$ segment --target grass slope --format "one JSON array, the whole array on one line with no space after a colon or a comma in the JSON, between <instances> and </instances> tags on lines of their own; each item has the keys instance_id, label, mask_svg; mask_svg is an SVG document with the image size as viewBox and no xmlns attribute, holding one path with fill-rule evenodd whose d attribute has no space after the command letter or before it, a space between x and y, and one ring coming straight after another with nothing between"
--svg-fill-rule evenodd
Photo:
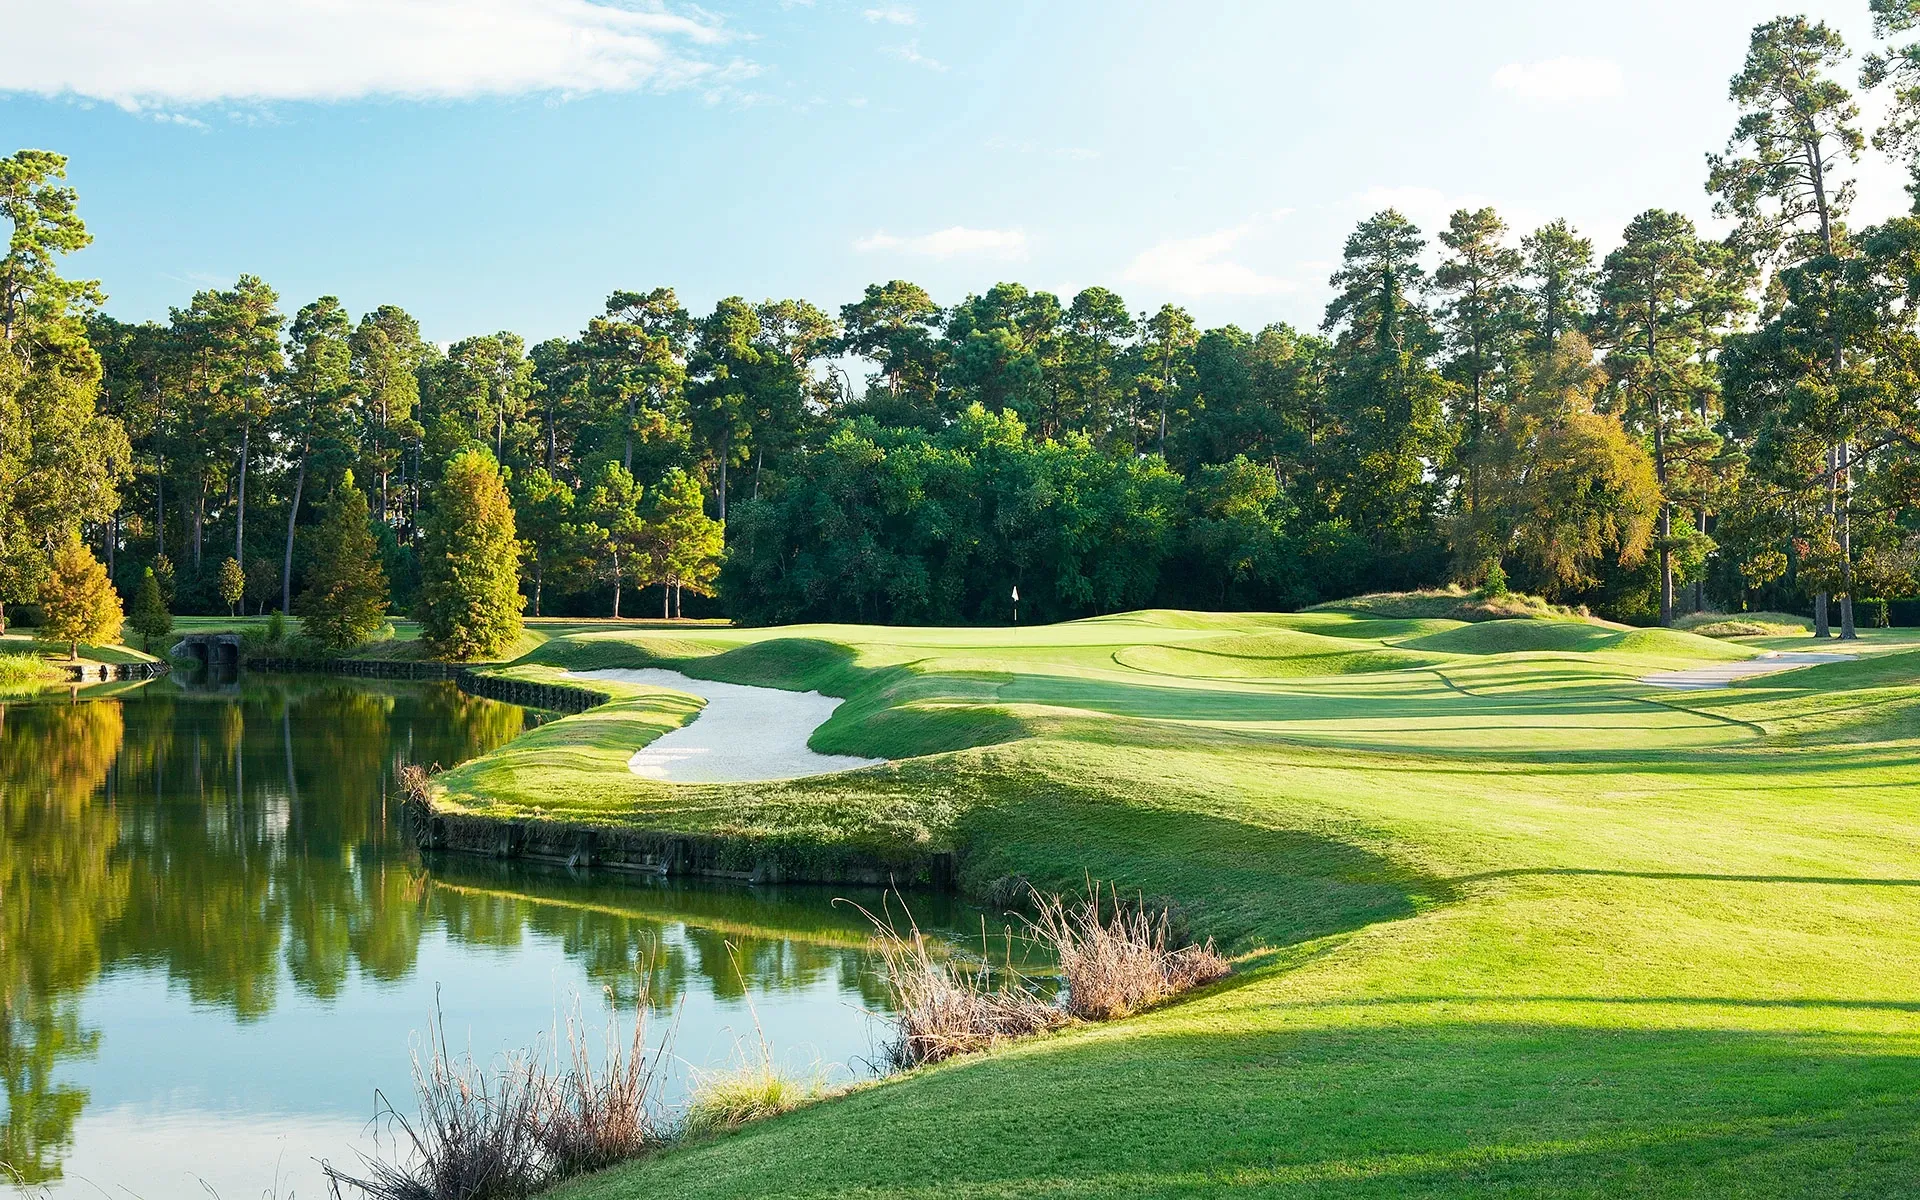
<instances>
[{"instance_id":1,"label":"grass slope","mask_svg":"<svg viewBox=\"0 0 1920 1200\"><path fill-rule=\"evenodd\" d=\"M1661 693L1634 680L1756 647L1558 619L1508 622L1327 612L1283 616L1135 613L1041 629L586 630L552 636L515 669L662 664L716 679L822 689L850 700L815 737L816 748L900 757L887 768L784 784L677 789L632 778L623 765L634 746L693 713L687 698L632 688L606 709L555 722L444 778L450 799L473 807L782 838L960 848L969 887L1016 874L1058 888L1091 874L1179 902L1196 932L1220 937L1242 957L1237 976L1181 1005L930 1069L570 1186L565 1200L671 1197L1393 1196L1885 1196L1920 1191L1920 941L1910 934L1920 916L1920 649L1894 636L1867 640L1861 661L1787 672L1716 692Z\"/></svg>"}]
</instances>

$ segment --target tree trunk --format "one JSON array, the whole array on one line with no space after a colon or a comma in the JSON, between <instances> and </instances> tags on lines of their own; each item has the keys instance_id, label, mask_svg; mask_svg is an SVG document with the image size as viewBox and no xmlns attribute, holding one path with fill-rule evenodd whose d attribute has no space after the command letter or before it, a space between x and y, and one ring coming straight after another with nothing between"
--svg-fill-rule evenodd
<instances>
[{"instance_id":1,"label":"tree trunk","mask_svg":"<svg viewBox=\"0 0 1920 1200\"><path fill-rule=\"evenodd\" d=\"M615 620L620 618L621 584L621 575L618 551L612 552L612 559L614 568L613 575L614 585L612 616Z\"/></svg>"},{"instance_id":2,"label":"tree trunk","mask_svg":"<svg viewBox=\"0 0 1920 1200\"><path fill-rule=\"evenodd\" d=\"M630 394L627 399L625 427L625 436L622 463L623 470L631 471L632 459L635 400Z\"/></svg>"},{"instance_id":3,"label":"tree trunk","mask_svg":"<svg viewBox=\"0 0 1920 1200\"><path fill-rule=\"evenodd\" d=\"M671 619L671 584L663 579L662 583L663 595L662 620Z\"/></svg>"},{"instance_id":4,"label":"tree trunk","mask_svg":"<svg viewBox=\"0 0 1920 1200\"><path fill-rule=\"evenodd\" d=\"M196 575L201 571L203 560L203 545L207 482L203 473L199 481L199 493L193 518L193 558Z\"/></svg>"},{"instance_id":5,"label":"tree trunk","mask_svg":"<svg viewBox=\"0 0 1920 1200\"><path fill-rule=\"evenodd\" d=\"M243 426L243 438L239 453L239 467L234 558L237 562L244 563L244 526L246 510L246 489L250 441L250 418Z\"/></svg>"},{"instance_id":6,"label":"tree trunk","mask_svg":"<svg viewBox=\"0 0 1920 1200\"><path fill-rule=\"evenodd\" d=\"M719 521L723 524L727 521L728 483L728 460L730 456L730 432L723 436L721 450L718 498L719 502Z\"/></svg>"},{"instance_id":7,"label":"tree trunk","mask_svg":"<svg viewBox=\"0 0 1920 1200\"><path fill-rule=\"evenodd\" d=\"M535 573L535 587L533 597L533 616L537 618L543 614L541 610L544 574L544 555L536 556Z\"/></svg>"},{"instance_id":8,"label":"tree trunk","mask_svg":"<svg viewBox=\"0 0 1920 1200\"><path fill-rule=\"evenodd\" d=\"M1851 447L1848 441L1842 440L1837 449L1839 478L1841 492L1838 525L1838 540L1841 557L1842 582L1841 605L1841 640L1857 640L1853 602L1853 573L1851 559L1850 509L1851 505Z\"/></svg>"},{"instance_id":9,"label":"tree trunk","mask_svg":"<svg viewBox=\"0 0 1920 1200\"><path fill-rule=\"evenodd\" d=\"M297 518L303 495L304 481L307 469L307 447L303 446L301 459L296 477L296 485L290 508L283 554L281 612L291 614L291 568Z\"/></svg>"},{"instance_id":10,"label":"tree trunk","mask_svg":"<svg viewBox=\"0 0 1920 1200\"><path fill-rule=\"evenodd\" d=\"M164 555L166 550L164 523L165 506L164 501L164 490L165 474L163 457L156 449L156 520L155 529L156 557Z\"/></svg>"},{"instance_id":11,"label":"tree trunk","mask_svg":"<svg viewBox=\"0 0 1920 1200\"><path fill-rule=\"evenodd\" d=\"M1673 621L1674 579L1672 565L1671 528L1671 504L1668 498L1668 475L1664 434L1664 405L1656 382L1652 389L1654 461L1660 495L1660 508L1658 520L1658 536L1660 540L1659 569L1660 609L1659 622L1662 627L1670 627ZM1650 321L1648 327L1649 363L1656 362L1656 333Z\"/></svg>"},{"instance_id":12,"label":"tree trunk","mask_svg":"<svg viewBox=\"0 0 1920 1200\"><path fill-rule=\"evenodd\" d=\"M673 585L674 617L678 619L684 616L682 601L683 595L683 590L681 582L676 580Z\"/></svg>"},{"instance_id":13,"label":"tree trunk","mask_svg":"<svg viewBox=\"0 0 1920 1200\"><path fill-rule=\"evenodd\" d=\"M1830 616L1829 594L1824 588L1815 594L1814 617L1815 622L1814 637L1823 639L1832 636ZM1829 491L1825 508L1830 519L1835 513L1835 500L1833 491L1836 456L1834 448L1829 447L1826 453L1826 466L1828 471Z\"/></svg>"},{"instance_id":14,"label":"tree trunk","mask_svg":"<svg viewBox=\"0 0 1920 1200\"><path fill-rule=\"evenodd\" d=\"M751 498L757 501L759 491L764 455L764 446L756 446L755 455L755 465Z\"/></svg>"}]
</instances>

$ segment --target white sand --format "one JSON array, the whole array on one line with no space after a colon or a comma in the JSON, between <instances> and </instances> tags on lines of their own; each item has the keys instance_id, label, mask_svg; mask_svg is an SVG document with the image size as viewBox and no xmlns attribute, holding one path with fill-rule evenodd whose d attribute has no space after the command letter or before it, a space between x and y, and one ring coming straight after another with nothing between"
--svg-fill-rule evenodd
<instances>
[{"instance_id":1,"label":"white sand","mask_svg":"<svg viewBox=\"0 0 1920 1200\"><path fill-rule=\"evenodd\" d=\"M1638 682L1658 687L1680 690L1704 690L1724 687L1738 679L1770 674L1807 666L1852 660L1853 656L1848 654L1805 652L1778 653L1774 652L1763 657L1641 677Z\"/></svg>"},{"instance_id":2,"label":"white sand","mask_svg":"<svg viewBox=\"0 0 1920 1200\"><path fill-rule=\"evenodd\" d=\"M810 735L829 718L843 701L814 692L798 692L701 680L663 669L615 669L571 673L582 680L603 679L685 693L706 701L704 708L686 725L666 733L633 755L629 764L635 775L678 783L715 783L778 780L856 769L880 764L888 760L816 753L806 746Z\"/></svg>"}]
</instances>

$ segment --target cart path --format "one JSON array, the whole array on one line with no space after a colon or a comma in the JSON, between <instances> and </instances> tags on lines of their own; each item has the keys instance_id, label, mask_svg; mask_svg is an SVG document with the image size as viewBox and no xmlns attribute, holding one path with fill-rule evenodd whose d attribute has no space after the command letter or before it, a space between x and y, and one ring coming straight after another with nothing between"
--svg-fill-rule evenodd
<instances>
[{"instance_id":1,"label":"cart path","mask_svg":"<svg viewBox=\"0 0 1920 1200\"><path fill-rule=\"evenodd\" d=\"M1707 690L1725 687L1737 680L1791 670L1801 667L1851 661L1855 655L1843 653L1801 652L1771 652L1759 658L1643 676L1637 682L1657 687L1679 690Z\"/></svg>"}]
</instances>

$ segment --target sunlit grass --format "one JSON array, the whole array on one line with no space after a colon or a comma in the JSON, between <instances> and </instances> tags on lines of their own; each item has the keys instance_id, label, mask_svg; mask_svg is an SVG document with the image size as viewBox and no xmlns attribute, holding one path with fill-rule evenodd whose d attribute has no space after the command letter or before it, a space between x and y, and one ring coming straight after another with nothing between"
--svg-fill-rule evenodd
<instances>
[{"instance_id":1,"label":"sunlit grass","mask_svg":"<svg viewBox=\"0 0 1920 1200\"><path fill-rule=\"evenodd\" d=\"M1415 614L1382 620L1326 611L1295 616L1139 613L1038 630L633 630L552 638L520 670L657 664L736 681L821 689L849 700L813 740L817 749L897 758L891 767L783 784L675 788L632 778L625 757L696 707L671 693L633 689L605 709L550 724L446 780L460 804L647 826L886 848L951 847L976 894L1010 878L1067 891L1090 875L1174 904L1194 935L1216 937L1238 961L1235 977L1195 1000L930 1069L573 1186L568 1197L1187 1195L1235 1187L1293 1196L1893 1195L1920 1187L1909 1142L1920 1123L1920 938L1920 659L1913 630L1873 630L1849 647L1800 636L1726 641L1563 621L1464 624ZM1638 678L1769 649L1857 650L1860 661L1786 672L1715 692L1660 693ZM1342 671L1303 674L1293 659L1322 657Z\"/></svg>"}]
</instances>

